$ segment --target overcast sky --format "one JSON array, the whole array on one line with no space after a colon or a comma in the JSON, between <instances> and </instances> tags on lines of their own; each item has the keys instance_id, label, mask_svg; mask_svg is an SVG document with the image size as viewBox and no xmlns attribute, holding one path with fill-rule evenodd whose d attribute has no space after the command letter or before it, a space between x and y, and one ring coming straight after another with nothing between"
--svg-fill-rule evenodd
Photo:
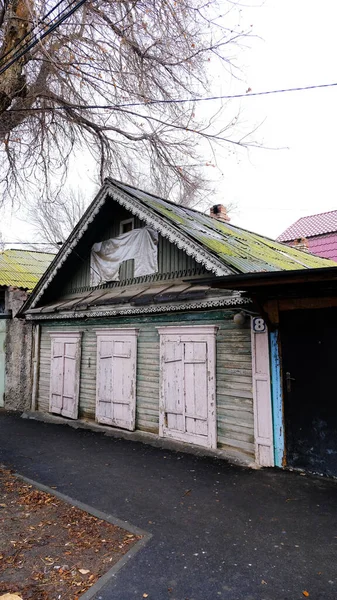
<instances>
[{"instance_id":1,"label":"overcast sky","mask_svg":"<svg viewBox=\"0 0 337 600\"><path fill-rule=\"evenodd\" d=\"M272 151L260 149L249 152L250 160L242 158L225 179L226 196L237 203L238 209L231 222L275 238L289 225L304 215L337 209L336 193L337 87L245 99L240 101L246 120L256 123L266 120L257 134L267 147L288 147L286 150ZM335 0L267 0L262 7L247 11L246 17L254 26L254 32L264 39L254 41L250 50L245 53L247 84L254 91L268 90L337 82L336 64L337 48L336 24L337 4Z\"/></svg>"},{"instance_id":2,"label":"overcast sky","mask_svg":"<svg viewBox=\"0 0 337 600\"><path fill-rule=\"evenodd\" d=\"M240 152L230 158L225 154L219 158L223 175L221 186L221 200L224 204L235 203L237 208L232 214L232 223L274 238L293 222L302 216L337 209L336 194L337 86L331 88L247 98L237 101L243 121L251 128L263 122L255 136L262 144L261 148ZM259 38L251 40L250 47L239 57L245 74L243 81L232 82L229 93L244 93L249 86L253 92L275 89L337 82L336 64L337 48L336 26L337 6L336 0L266 0L261 6L252 9L242 5L243 20L247 24L253 24L253 31ZM31 241L32 235L30 229L14 216L9 215L2 222L3 239L11 241L22 240Z\"/></svg>"}]
</instances>

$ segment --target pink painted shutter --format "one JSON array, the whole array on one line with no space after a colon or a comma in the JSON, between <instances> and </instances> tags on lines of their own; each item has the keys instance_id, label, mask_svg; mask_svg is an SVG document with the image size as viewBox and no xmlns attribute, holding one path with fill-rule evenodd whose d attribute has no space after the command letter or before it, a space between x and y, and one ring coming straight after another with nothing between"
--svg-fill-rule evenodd
<instances>
[{"instance_id":1,"label":"pink painted shutter","mask_svg":"<svg viewBox=\"0 0 337 600\"><path fill-rule=\"evenodd\" d=\"M51 368L50 391L50 412L58 414L73 419L77 419L78 415L79 388L80 366L80 346L81 334L71 335L67 334L51 335Z\"/></svg>"},{"instance_id":2,"label":"pink painted shutter","mask_svg":"<svg viewBox=\"0 0 337 600\"><path fill-rule=\"evenodd\" d=\"M76 420L78 416L78 398L79 376L79 342L64 342L64 373L63 392L62 415Z\"/></svg>"},{"instance_id":3,"label":"pink painted shutter","mask_svg":"<svg viewBox=\"0 0 337 600\"><path fill-rule=\"evenodd\" d=\"M136 329L129 334L121 329L115 333L109 333L109 331L97 332L97 384L96 417L98 422L112 425L130 430L135 430L136 382Z\"/></svg>"},{"instance_id":4,"label":"pink painted shutter","mask_svg":"<svg viewBox=\"0 0 337 600\"><path fill-rule=\"evenodd\" d=\"M97 373L97 391L96 414L97 421L101 423L111 424L113 420L112 391L112 378L113 372L112 368L113 346L113 340L106 339L102 340L98 340L98 350Z\"/></svg>"},{"instance_id":5,"label":"pink painted shutter","mask_svg":"<svg viewBox=\"0 0 337 600\"><path fill-rule=\"evenodd\" d=\"M185 430L190 434L195 435L195 443L200 443L200 436L208 437L208 393L207 354L207 341L190 341L184 343L184 386L185 408Z\"/></svg>"},{"instance_id":6,"label":"pink painted shutter","mask_svg":"<svg viewBox=\"0 0 337 600\"><path fill-rule=\"evenodd\" d=\"M261 333L256 333L252 331L252 350L253 384L254 416L255 448L255 452L256 462L263 467L274 466L273 439L272 407L271 400L271 388L269 358L269 352L268 331Z\"/></svg>"},{"instance_id":7,"label":"pink painted shutter","mask_svg":"<svg viewBox=\"0 0 337 600\"><path fill-rule=\"evenodd\" d=\"M216 421L215 376L215 354L216 350L215 335L217 328L213 326L171 326L158 328L160 336L161 368L161 383L159 431L160 435L191 443L213 448L217 446Z\"/></svg>"},{"instance_id":8,"label":"pink painted shutter","mask_svg":"<svg viewBox=\"0 0 337 600\"><path fill-rule=\"evenodd\" d=\"M135 401L135 383L133 358L131 351L131 342L127 340L121 340L117 339L114 341L113 362L113 421L116 426L130 430L134 430L135 426L135 415L132 409Z\"/></svg>"},{"instance_id":9,"label":"pink painted shutter","mask_svg":"<svg viewBox=\"0 0 337 600\"><path fill-rule=\"evenodd\" d=\"M51 348L51 368L50 391L50 402L49 409L51 413L61 414L63 399L62 400L63 390L64 358L64 343L56 340L52 339Z\"/></svg>"},{"instance_id":10,"label":"pink painted shutter","mask_svg":"<svg viewBox=\"0 0 337 600\"><path fill-rule=\"evenodd\" d=\"M165 428L182 432L185 432L184 413L184 396L183 391L184 387L183 374L183 346L179 339L175 341L164 341L164 349L163 388L165 408L164 423Z\"/></svg>"}]
</instances>

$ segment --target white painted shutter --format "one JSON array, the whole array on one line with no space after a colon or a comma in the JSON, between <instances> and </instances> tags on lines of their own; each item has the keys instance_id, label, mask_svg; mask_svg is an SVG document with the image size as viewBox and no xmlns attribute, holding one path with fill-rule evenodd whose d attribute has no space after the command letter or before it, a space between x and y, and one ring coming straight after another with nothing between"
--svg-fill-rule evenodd
<instances>
[{"instance_id":1,"label":"white painted shutter","mask_svg":"<svg viewBox=\"0 0 337 600\"><path fill-rule=\"evenodd\" d=\"M135 430L136 386L136 363L137 341L137 329L122 329L118 330L97 330L97 382L96 405L96 418L98 422L131 430Z\"/></svg>"},{"instance_id":2,"label":"white painted shutter","mask_svg":"<svg viewBox=\"0 0 337 600\"><path fill-rule=\"evenodd\" d=\"M53 333L51 336L51 366L50 389L50 404L49 408L50 412L74 419L77 419L78 415L79 386L80 368L80 346L81 334L59 334Z\"/></svg>"},{"instance_id":3,"label":"white painted shutter","mask_svg":"<svg viewBox=\"0 0 337 600\"><path fill-rule=\"evenodd\" d=\"M50 393L50 412L54 413L61 414L62 406L63 383L64 373L64 343L52 339L51 362L51 370Z\"/></svg>"},{"instance_id":4,"label":"white painted shutter","mask_svg":"<svg viewBox=\"0 0 337 600\"><path fill-rule=\"evenodd\" d=\"M190 341L184 343L184 368L185 422L186 432L197 437L202 436L208 437L208 385L207 362L207 341Z\"/></svg>"},{"instance_id":5,"label":"white painted shutter","mask_svg":"<svg viewBox=\"0 0 337 600\"><path fill-rule=\"evenodd\" d=\"M163 392L165 400L165 427L169 429L183 432L185 431L184 416L184 391L183 372L184 368L183 361L183 346L179 338L175 341L164 340L163 345L164 360L163 379Z\"/></svg>"},{"instance_id":6,"label":"white painted shutter","mask_svg":"<svg viewBox=\"0 0 337 600\"><path fill-rule=\"evenodd\" d=\"M258 465L266 467L274 465L273 434L270 369L269 358L269 349L268 332L267 330L262 333L256 333L252 330L252 351L253 385L254 417L255 449L255 458Z\"/></svg>"},{"instance_id":7,"label":"white painted shutter","mask_svg":"<svg viewBox=\"0 0 337 600\"><path fill-rule=\"evenodd\" d=\"M160 426L159 430L160 435L208 447L216 447L216 418L215 395L215 335L217 328L213 326L182 326L157 328L160 334L161 364Z\"/></svg>"}]
</instances>

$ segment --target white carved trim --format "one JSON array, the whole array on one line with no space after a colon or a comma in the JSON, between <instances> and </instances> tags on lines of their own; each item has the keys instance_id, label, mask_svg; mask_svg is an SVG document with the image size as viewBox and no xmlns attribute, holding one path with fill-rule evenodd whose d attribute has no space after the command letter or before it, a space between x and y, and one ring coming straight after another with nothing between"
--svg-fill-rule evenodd
<instances>
[{"instance_id":1,"label":"white carved trim","mask_svg":"<svg viewBox=\"0 0 337 600\"><path fill-rule=\"evenodd\" d=\"M68 340L68 341L72 339L77 342L82 336L82 332L68 332L53 330L50 335L51 338L64 338Z\"/></svg>"},{"instance_id":2,"label":"white carved trim","mask_svg":"<svg viewBox=\"0 0 337 600\"><path fill-rule=\"evenodd\" d=\"M113 335L114 337L119 336L134 336L132 337L138 336L139 332L139 328L126 328L121 327L117 328L109 328L99 329L95 330L96 335L102 337L110 337Z\"/></svg>"},{"instance_id":3,"label":"white carved trim","mask_svg":"<svg viewBox=\"0 0 337 600\"><path fill-rule=\"evenodd\" d=\"M75 230L57 256L56 261L52 268L45 278L43 277L40 285L38 284L36 295L31 303L30 308L34 308L46 289L73 249L77 244L105 202L108 194L121 205L152 227L171 242L191 256L198 262L202 264L209 270L219 276L224 275L233 274L232 270L225 266L223 262L200 244L189 239L188 235L181 231L176 227L165 220L165 217L155 214L150 208L143 206L139 200L135 198L129 198L128 194L116 188L113 183L107 182L103 186L93 203L88 209L86 217L81 225Z\"/></svg>"},{"instance_id":4,"label":"white carved trim","mask_svg":"<svg viewBox=\"0 0 337 600\"><path fill-rule=\"evenodd\" d=\"M173 326L155 327L160 335L183 335L187 334L200 335L215 335L219 327L216 325L197 325L199 326L191 325L187 326Z\"/></svg>"},{"instance_id":5,"label":"white carved trim","mask_svg":"<svg viewBox=\"0 0 337 600\"><path fill-rule=\"evenodd\" d=\"M66 319L89 318L103 317L124 316L154 313L163 313L177 311L183 311L197 309L223 307L227 307L250 304L253 302L250 298L239 298L219 299L204 301L196 301L183 303L172 305L154 305L143 307L124 307L109 309L102 307L102 309L88 310L59 313L49 313L51 314L42 313L26 314L26 320L59 320Z\"/></svg>"}]
</instances>

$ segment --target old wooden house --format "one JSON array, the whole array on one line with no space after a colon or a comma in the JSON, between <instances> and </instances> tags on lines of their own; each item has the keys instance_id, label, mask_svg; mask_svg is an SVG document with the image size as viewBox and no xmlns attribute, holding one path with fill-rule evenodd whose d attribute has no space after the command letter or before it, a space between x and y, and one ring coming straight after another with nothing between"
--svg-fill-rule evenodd
<instances>
[{"instance_id":1,"label":"old wooden house","mask_svg":"<svg viewBox=\"0 0 337 600\"><path fill-rule=\"evenodd\" d=\"M30 406L31 398L31 386L32 378L31 367L32 345L32 324L16 317L22 305L54 257L54 254L20 249L6 249L0 253L0 406L10 410L19 410L26 409Z\"/></svg>"},{"instance_id":2,"label":"old wooden house","mask_svg":"<svg viewBox=\"0 0 337 600\"><path fill-rule=\"evenodd\" d=\"M251 333L251 300L240 293L211 287L205 280L212 275L219 277L242 273L312 268L327 265L329 261L312 256L229 224L223 207L216 205L208 215L177 205L121 183L108 179L25 304L22 313L35 327L34 381L31 409L69 419L92 422L120 430L145 432L158 440L169 439L210 449L219 454L228 453L245 461L266 465L274 465L268 346L268 336L263 330Z\"/></svg>"}]
</instances>

